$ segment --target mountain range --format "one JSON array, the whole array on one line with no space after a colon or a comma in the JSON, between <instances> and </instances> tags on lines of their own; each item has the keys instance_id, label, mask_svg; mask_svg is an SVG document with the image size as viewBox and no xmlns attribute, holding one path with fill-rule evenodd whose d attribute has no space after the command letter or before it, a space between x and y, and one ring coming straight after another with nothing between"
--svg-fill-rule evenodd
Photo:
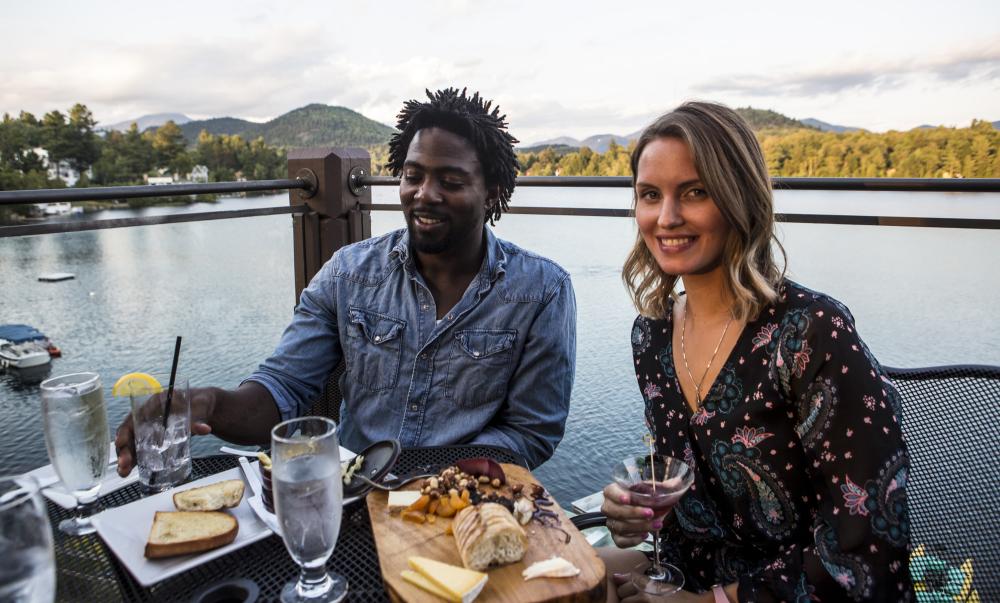
<instances>
[{"instance_id":1,"label":"mountain range","mask_svg":"<svg viewBox=\"0 0 1000 603\"><path fill-rule=\"evenodd\" d=\"M395 130L386 125L368 118L348 108L318 104L309 104L262 123L231 117L192 120L181 113L164 113L148 115L106 126L99 126L99 130L127 130L134 121L140 131L158 127L170 120L179 125L190 146L196 144L199 133L203 130L215 135L238 135L246 139L261 137L270 145L288 147L333 146L356 146L367 147L386 144ZM736 109L755 130L778 128L803 128L838 133L858 131L863 128L833 124L814 118L798 120L773 111L747 107ZM600 153L606 152L613 139L617 145L626 146L641 134L639 130L626 135L600 134L581 139L565 136L556 137L520 146L518 151L537 152L549 147L561 154L575 151L584 146ZM1000 120L991 124L1000 130ZM929 128L935 126L922 125L917 128Z\"/></svg>"},{"instance_id":2,"label":"mountain range","mask_svg":"<svg viewBox=\"0 0 1000 603\"><path fill-rule=\"evenodd\" d=\"M813 118L799 120L788 117L775 111L746 107L735 109L755 130L772 129L788 129L803 128L838 133L856 131L861 128L832 124ZM624 147L638 138L642 129L626 135L604 134L592 136L581 140L566 136L562 136L544 140L520 147L519 151L530 152L538 152L550 146L559 154L574 151L581 147L586 146L599 153L606 152L611 140Z\"/></svg>"},{"instance_id":3,"label":"mountain range","mask_svg":"<svg viewBox=\"0 0 1000 603\"><path fill-rule=\"evenodd\" d=\"M179 126L189 145L196 144L201 130L216 135L237 135L250 140L262 137L266 143L272 146L291 147L350 146L368 147L385 144L396 130L344 107L315 104L309 104L262 123L231 117L224 117L201 120L192 120L180 114L165 114L151 115L109 126L103 129L126 129L135 121L141 130L158 127L171 119Z\"/></svg>"},{"instance_id":4,"label":"mountain range","mask_svg":"<svg viewBox=\"0 0 1000 603\"><path fill-rule=\"evenodd\" d=\"M160 113L156 114L144 115L136 119L128 120L105 126L102 125L97 128L100 131L107 131L116 130L124 132L128 130L132 123L136 123L137 127L140 132L152 127L158 127L169 121L174 121L175 124L180 125L190 122L190 118L180 113Z\"/></svg>"}]
</instances>

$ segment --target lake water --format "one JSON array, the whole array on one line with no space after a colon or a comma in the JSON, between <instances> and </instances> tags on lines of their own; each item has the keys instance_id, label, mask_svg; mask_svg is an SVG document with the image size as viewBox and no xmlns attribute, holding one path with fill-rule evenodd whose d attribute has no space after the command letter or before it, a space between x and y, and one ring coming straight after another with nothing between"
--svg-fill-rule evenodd
<instances>
[{"instance_id":1,"label":"lake water","mask_svg":"<svg viewBox=\"0 0 1000 603\"><path fill-rule=\"evenodd\" d=\"M168 371L174 335L184 335L181 369L195 385L234 387L272 351L294 308L291 218L287 215L0 239L0 323L28 323L47 333L65 354L52 362L52 375L88 370L102 374L111 424L118 425L128 408L110 398L110 387L120 375L133 371ZM789 274L804 285L833 295L848 305L856 317L860 333L883 363L897 367L969 363L1000 365L1000 326L995 303L1000 294L996 263L1000 255L1000 231L824 225L782 225L779 234L789 254ZM608 482L613 462L642 446L642 402L632 370L629 331L635 315L619 279L621 263L636 233L631 219L507 215L495 227L499 236L554 259L571 272L578 302L578 367L566 437L553 458L537 472L563 504L595 491ZM778 192L778 211L1000 218L1000 194L828 192ZM38 388L9 372L0 375L0 473L19 472L47 463L39 413ZM514 205L628 207L631 198L628 189L523 189L514 194ZM103 218L283 205L287 196L279 195L183 207L107 211L87 218ZM375 212L372 221L375 235L402 226L402 216L395 212ZM59 271L76 273L76 280L40 284L38 274ZM192 446L195 455L215 453L220 441L199 437ZM375 188L375 202L398 202L395 188Z\"/></svg>"}]
</instances>

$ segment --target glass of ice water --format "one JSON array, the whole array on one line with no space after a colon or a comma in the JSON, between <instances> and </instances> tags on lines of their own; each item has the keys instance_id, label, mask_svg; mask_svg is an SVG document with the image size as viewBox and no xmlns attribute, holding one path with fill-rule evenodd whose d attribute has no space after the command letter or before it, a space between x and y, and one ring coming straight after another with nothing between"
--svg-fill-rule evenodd
<instances>
[{"instance_id":1,"label":"glass of ice water","mask_svg":"<svg viewBox=\"0 0 1000 603\"><path fill-rule=\"evenodd\" d=\"M170 378L169 374L152 374L153 378L163 386L158 391L138 390L129 395L134 428L137 467L140 483L147 492L158 492L180 484L190 476L191 470L190 438L191 408L191 393L188 380L181 374L175 375L173 392L169 395L170 401L169 416L167 416L167 403Z\"/></svg>"},{"instance_id":2,"label":"glass of ice water","mask_svg":"<svg viewBox=\"0 0 1000 603\"><path fill-rule=\"evenodd\" d=\"M285 602L335 602L343 600L347 593L347 581L341 576L327 572L326 563L334 549L340 528L343 496L336 424L328 418L306 417L282 422L272 429L272 483L276 512L285 545L291 557L302 568L298 580L285 586L280 599Z\"/></svg>"},{"instance_id":3,"label":"glass of ice water","mask_svg":"<svg viewBox=\"0 0 1000 603\"><path fill-rule=\"evenodd\" d=\"M91 534L96 530L89 519L96 509L100 487L109 463L109 432L100 376L95 373L78 373L49 379L41 383L43 425L47 450L54 470L66 488L76 497L78 504L77 516L59 523L59 530L71 535Z\"/></svg>"},{"instance_id":4,"label":"glass of ice water","mask_svg":"<svg viewBox=\"0 0 1000 603\"><path fill-rule=\"evenodd\" d=\"M55 569L52 534L44 503L41 499L36 480L30 476L0 477L0 560L0 601L9 601L31 603L53 602L55 595Z\"/></svg>"}]
</instances>

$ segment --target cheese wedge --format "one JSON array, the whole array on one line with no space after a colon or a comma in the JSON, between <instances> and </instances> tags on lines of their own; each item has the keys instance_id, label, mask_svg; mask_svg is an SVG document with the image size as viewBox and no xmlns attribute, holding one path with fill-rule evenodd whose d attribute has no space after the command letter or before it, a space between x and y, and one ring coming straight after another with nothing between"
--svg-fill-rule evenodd
<instances>
[{"instance_id":1,"label":"cheese wedge","mask_svg":"<svg viewBox=\"0 0 1000 603\"><path fill-rule=\"evenodd\" d=\"M522 571L522 575L525 580L530 580L536 578L559 578L574 577L580 573L580 569L567 560L561 557L555 556L549 559L536 562Z\"/></svg>"},{"instance_id":2,"label":"cheese wedge","mask_svg":"<svg viewBox=\"0 0 1000 603\"><path fill-rule=\"evenodd\" d=\"M403 570L400 575L404 580L416 586L441 598L450 601L455 600L451 594L437 586L432 582L418 573L412 570Z\"/></svg>"},{"instance_id":3,"label":"cheese wedge","mask_svg":"<svg viewBox=\"0 0 1000 603\"><path fill-rule=\"evenodd\" d=\"M472 570L447 564L427 558L414 556L408 559L408 565L421 577L434 586L436 590L426 589L420 582L408 581L454 603L469 603L475 599L483 589L488 579L487 574ZM405 572L403 578L407 579Z\"/></svg>"},{"instance_id":4,"label":"cheese wedge","mask_svg":"<svg viewBox=\"0 0 1000 603\"><path fill-rule=\"evenodd\" d=\"M388 509L391 511L406 508L418 500L421 495L420 491L390 491L388 497Z\"/></svg>"}]
</instances>

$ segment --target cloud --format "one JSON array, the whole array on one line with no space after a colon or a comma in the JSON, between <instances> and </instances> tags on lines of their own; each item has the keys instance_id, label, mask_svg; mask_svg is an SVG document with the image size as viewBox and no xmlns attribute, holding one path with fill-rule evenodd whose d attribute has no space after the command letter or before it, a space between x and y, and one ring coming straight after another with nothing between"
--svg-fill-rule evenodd
<instances>
[{"instance_id":1,"label":"cloud","mask_svg":"<svg viewBox=\"0 0 1000 603\"><path fill-rule=\"evenodd\" d=\"M434 88L471 80L482 69L478 60L410 56L400 60L358 62L356 51L341 46L320 31L304 31L298 26L293 32L276 28L260 29L238 41L195 37L124 45L107 42L91 44L85 52L67 53L60 49L42 50L32 61L37 65L59 65L58 69L17 69L0 61L0 71L6 81L0 92L0 108L37 111L64 110L76 102L86 103L102 123L111 123L149 113L179 111L195 118L229 116L262 121L315 101L346 106L377 120L392 123L405 98L422 97L425 87ZM287 41L298 38L318 41L306 50Z\"/></svg>"},{"instance_id":2,"label":"cloud","mask_svg":"<svg viewBox=\"0 0 1000 603\"><path fill-rule=\"evenodd\" d=\"M788 96L811 97L863 90L886 91L900 88L920 79L928 79L952 83L973 80L980 82L1000 79L1000 45L994 44L957 52L933 60L862 63L859 59L852 65L840 66L827 69L775 74L744 74L723 76L702 82L692 87L696 93L713 94L732 94L761 97L777 97Z\"/></svg>"}]
</instances>

